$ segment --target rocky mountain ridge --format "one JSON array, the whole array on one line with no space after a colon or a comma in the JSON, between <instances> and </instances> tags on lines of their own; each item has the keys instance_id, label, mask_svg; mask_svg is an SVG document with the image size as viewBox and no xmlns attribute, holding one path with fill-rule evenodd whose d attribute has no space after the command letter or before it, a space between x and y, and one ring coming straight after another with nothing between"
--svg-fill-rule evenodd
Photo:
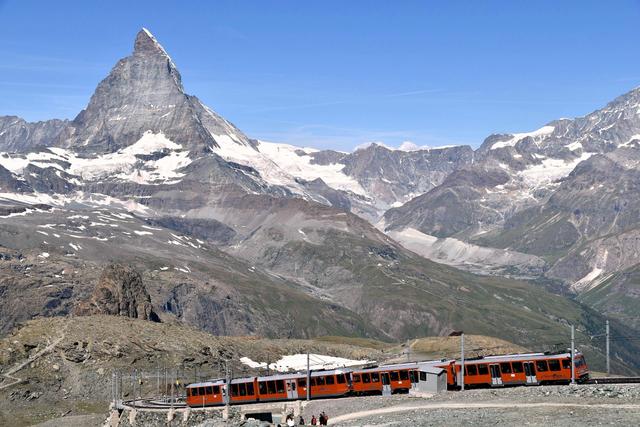
<instances>
[{"instance_id":1,"label":"rocky mountain ridge","mask_svg":"<svg viewBox=\"0 0 640 427\"><path fill-rule=\"evenodd\" d=\"M443 214L427 216L453 224L423 222L415 228L421 233L462 239L475 223L490 224L504 221L504 216L490 205L475 213L475 204L485 203L479 191L515 183L514 192L522 185L512 167L503 167L496 155L525 147L518 141L480 159L468 146L406 152L374 146L349 154L301 148L253 140L183 90L180 75L173 61L150 33L143 29L136 37L133 54L121 60L97 88L86 109L47 138L17 139L11 134L0 140L0 147L16 147L14 151L0 154L1 247L0 308L5 333L18 323L39 314L65 315L77 300L88 297L97 274L106 262L129 262L152 279L151 299L161 319L178 320L215 333L299 337L334 334L398 340L418 335L445 334L456 328L486 334L499 329L504 337L534 347L548 333L562 335L568 323L582 325L585 334L605 320L585 306L524 282L471 274L426 260L367 222L388 206L405 201L415 193L428 192L390 212L380 228L401 232L414 222L400 222L401 214L431 197L427 209L442 209ZM540 271L543 257L494 246L489 248L502 250L506 264L515 258L524 265L518 273L531 275L532 264ZM539 160L531 153L527 165L529 173L550 160L564 170L583 155ZM534 199L546 200L557 184L536 190ZM476 266L491 255L477 250ZM495 191L495 205L511 196ZM537 332L527 330L532 323L541 327Z\"/></svg>"}]
</instances>

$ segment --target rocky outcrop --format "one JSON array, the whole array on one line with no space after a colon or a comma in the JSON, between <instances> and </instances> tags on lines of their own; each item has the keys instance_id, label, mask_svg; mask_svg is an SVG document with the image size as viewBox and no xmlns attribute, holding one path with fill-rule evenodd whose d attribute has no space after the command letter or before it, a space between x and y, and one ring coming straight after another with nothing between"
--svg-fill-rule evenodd
<instances>
[{"instance_id":1,"label":"rocky outcrop","mask_svg":"<svg viewBox=\"0 0 640 427\"><path fill-rule=\"evenodd\" d=\"M75 311L77 315L105 314L121 316L159 322L159 318L153 310L150 297L142 281L141 275L133 267L120 264L110 264L104 270L89 300L79 303Z\"/></svg>"},{"instance_id":2,"label":"rocky outcrop","mask_svg":"<svg viewBox=\"0 0 640 427\"><path fill-rule=\"evenodd\" d=\"M60 120L56 119L37 122L27 122L23 119L16 116L0 116L0 151L15 152L25 152L37 146L49 146L67 126L69 122L66 120Z\"/></svg>"}]
</instances>

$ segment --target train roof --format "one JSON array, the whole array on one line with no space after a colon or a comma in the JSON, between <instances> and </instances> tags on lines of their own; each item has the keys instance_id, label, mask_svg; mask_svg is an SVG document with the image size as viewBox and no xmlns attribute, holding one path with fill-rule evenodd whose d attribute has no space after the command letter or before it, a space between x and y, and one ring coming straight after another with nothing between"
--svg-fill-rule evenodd
<instances>
[{"instance_id":1,"label":"train roof","mask_svg":"<svg viewBox=\"0 0 640 427\"><path fill-rule=\"evenodd\" d=\"M280 374L265 376L256 376L231 379L231 384L250 382L254 381L256 379L259 381L266 381L281 380L301 378L306 378L307 373L301 372L300 373ZM327 370L311 371L311 377L315 377L340 374L350 372L350 370L340 369L335 369L331 370ZM186 388L197 387L202 387L227 384L225 379L216 379L209 381L189 384Z\"/></svg>"},{"instance_id":2,"label":"train roof","mask_svg":"<svg viewBox=\"0 0 640 427\"><path fill-rule=\"evenodd\" d=\"M441 360L436 360L416 362L412 362L396 364L384 365L374 367L357 369L352 369L352 372L377 372L384 371L392 369L408 369L433 367L437 367L437 365L449 364L449 363L453 362L453 359L439 359Z\"/></svg>"},{"instance_id":3,"label":"train roof","mask_svg":"<svg viewBox=\"0 0 640 427\"><path fill-rule=\"evenodd\" d=\"M562 352L560 353L527 353L503 355L483 356L473 358L465 359L465 364L489 362L493 362L514 361L526 359L527 360L556 359L571 357L571 352ZM575 351L575 357L581 356L581 352ZM460 364L459 358L455 363Z\"/></svg>"}]
</instances>

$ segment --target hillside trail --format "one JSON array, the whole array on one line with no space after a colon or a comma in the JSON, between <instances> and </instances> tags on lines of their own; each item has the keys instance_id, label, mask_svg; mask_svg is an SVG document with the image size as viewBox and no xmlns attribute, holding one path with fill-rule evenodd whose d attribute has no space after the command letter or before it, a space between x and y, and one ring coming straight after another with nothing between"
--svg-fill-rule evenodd
<instances>
[{"instance_id":1,"label":"hillside trail","mask_svg":"<svg viewBox=\"0 0 640 427\"><path fill-rule=\"evenodd\" d=\"M640 404L592 404L570 403L540 402L542 403L497 403L487 402L485 403L453 403L431 404L407 406L395 406L351 413L330 418L328 424L330 425L342 422L354 420L372 416L420 410L461 409L483 409L528 408L551 407L597 408L612 409L629 409L640 410Z\"/></svg>"},{"instance_id":2,"label":"hillside trail","mask_svg":"<svg viewBox=\"0 0 640 427\"><path fill-rule=\"evenodd\" d=\"M10 369L6 372L1 375L12 382L0 385L0 391L10 387L23 381L23 379L14 375L15 373L20 371L26 366L33 362L42 356L52 351L66 336L66 325L61 331L59 336L51 342L44 348L22 362Z\"/></svg>"}]
</instances>

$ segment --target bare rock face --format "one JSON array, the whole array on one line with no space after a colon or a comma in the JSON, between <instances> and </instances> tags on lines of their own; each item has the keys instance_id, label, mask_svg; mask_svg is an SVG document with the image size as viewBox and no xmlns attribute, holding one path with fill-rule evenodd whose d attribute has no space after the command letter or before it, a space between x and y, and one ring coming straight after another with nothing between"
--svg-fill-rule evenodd
<instances>
[{"instance_id":1,"label":"bare rock face","mask_svg":"<svg viewBox=\"0 0 640 427\"><path fill-rule=\"evenodd\" d=\"M106 314L129 317L159 322L159 318L153 310L149 294L144 286L140 273L130 266L119 264L109 264L103 271L98 283L88 301L81 302L76 309L76 315Z\"/></svg>"}]
</instances>

